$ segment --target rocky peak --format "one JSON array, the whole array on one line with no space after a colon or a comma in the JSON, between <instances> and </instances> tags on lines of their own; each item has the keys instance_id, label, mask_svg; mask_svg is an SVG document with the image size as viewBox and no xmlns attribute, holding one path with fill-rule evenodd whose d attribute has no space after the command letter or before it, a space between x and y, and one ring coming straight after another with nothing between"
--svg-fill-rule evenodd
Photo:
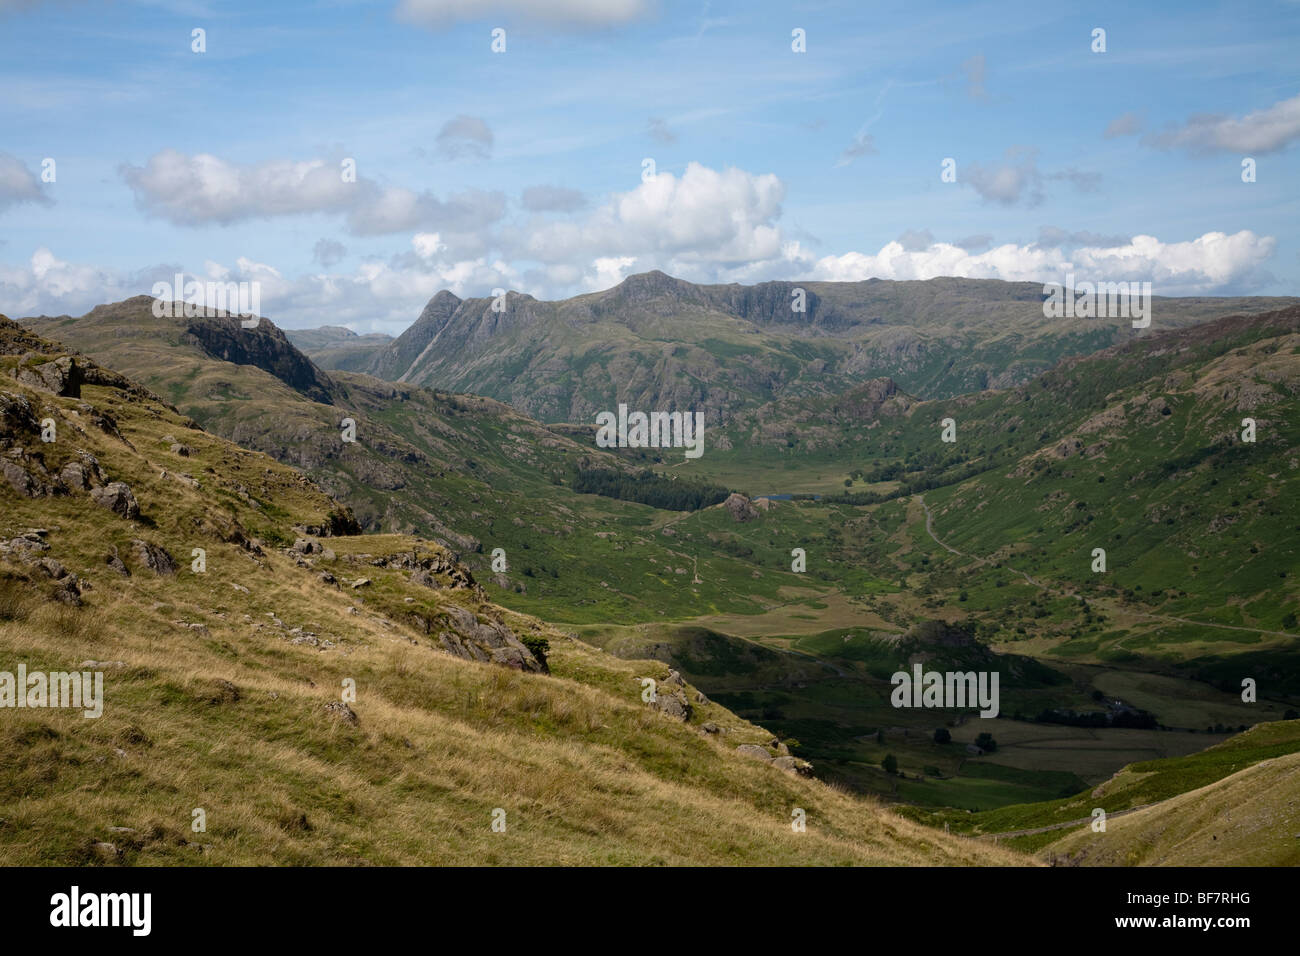
<instances>
[{"instance_id":1,"label":"rocky peak","mask_svg":"<svg viewBox=\"0 0 1300 956\"><path fill-rule=\"evenodd\" d=\"M228 316L186 319L184 338L211 357L236 364L255 366L271 374L314 401L329 405L333 404L332 385L328 377L291 343L279 328L263 318L255 328L244 328L240 320Z\"/></svg>"}]
</instances>

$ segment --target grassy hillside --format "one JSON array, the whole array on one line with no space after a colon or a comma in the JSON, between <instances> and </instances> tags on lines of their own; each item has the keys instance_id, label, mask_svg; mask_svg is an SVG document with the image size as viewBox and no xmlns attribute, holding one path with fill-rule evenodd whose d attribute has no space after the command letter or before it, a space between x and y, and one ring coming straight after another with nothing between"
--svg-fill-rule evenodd
<instances>
[{"instance_id":1,"label":"grassy hillside","mask_svg":"<svg viewBox=\"0 0 1300 956\"><path fill-rule=\"evenodd\" d=\"M1296 836L1295 807L1300 796L1296 783L1300 775L1300 752L1263 761L1216 782L1110 822L1105 833L1078 831L1051 846L1050 859L1065 859L1073 865L1118 866L1295 866L1300 864L1300 842Z\"/></svg>"},{"instance_id":2,"label":"grassy hillside","mask_svg":"<svg viewBox=\"0 0 1300 956\"><path fill-rule=\"evenodd\" d=\"M925 829L875 805L736 751L741 743L769 749L769 733L674 683L661 663L619 661L539 621L496 607L441 547L404 536L312 536L311 532L350 524L339 505L298 472L209 434L141 387L80 359L72 364L0 319L0 434L7 466L0 488L0 671L92 669L104 673L105 711L98 720L60 709L6 710L0 788L0 855L10 864L791 863L921 864L1025 863L1018 854ZM661 679L660 695L691 705L685 720L641 701L642 675ZM791 831L793 808L807 811L807 833ZM54 420L56 440L40 440L41 420ZM490 828L497 809L505 811L506 832ZM196 808L206 814L206 831L192 829ZM341 700L346 681L355 681L355 702Z\"/></svg>"},{"instance_id":3,"label":"grassy hillside","mask_svg":"<svg viewBox=\"0 0 1300 956\"><path fill-rule=\"evenodd\" d=\"M151 321L144 299L82 317L36 320L33 325L107 360L128 362L153 387L212 429L301 467L348 503L367 530L436 537L468 564L495 602L566 626L617 655L659 658L738 714L792 740L829 780L895 801L978 810L1052 799L1095 785L1129 762L1184 755L1300 704L1294 683L1295 536L1283 516L1295 512L1297 358L1295 310L1214 321L1152 336L1059 366L1026 386L923 402L888 380L872 379L838 395L772 401L738 417L698 462L601 453L583 428L545 428L496 402L342 373L312 373L277 346L227 362ZM958 723L960 715L904 714L888 706L887 673L919 652L900 653L899 637L927 619L966 625L997 667L1034 660L1062 679L1025 682L1021 665L1005 673L1003 714L996 720ZM666 480L715 482L750 493L816 492L823 497L676 511L572 491L572 467L655 468ZM982 729L994 732L999 751L972 759L964 749ZM1246 413L1258 420L1258 442L1245 447L1233 440ZM340 444L336 424L345 413L359 421L357 445ZM1092 547L1107 548L1108 572L1090 572ZM956 418L958 442L940 443L940 421ZM1244 675L1258 681L1258 703L1239 699ZM494 574L490 554L501 547L509 570ZM946 722L953 741L938 746L931 735ZM792 550L806 552L806 570L792 570ZM892 754L901 773L880 768ZM325 403L304 392L325 387Z\"/></svg>"}]
</instances>

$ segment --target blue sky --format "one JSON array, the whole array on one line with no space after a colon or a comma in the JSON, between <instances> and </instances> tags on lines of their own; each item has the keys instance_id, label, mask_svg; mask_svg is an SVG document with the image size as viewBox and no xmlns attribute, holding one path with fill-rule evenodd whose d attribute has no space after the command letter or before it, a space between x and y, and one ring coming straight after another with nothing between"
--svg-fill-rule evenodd
<instances>
[{"instance_id":1,"label":"blue sky","mask_svg":"<svg viewBox=\"0 0 1300 956\"><path fill-rule=\"evenodd\" d=\"M694 280L917 278L953 274L1058 282L1068 270L1084 280L1150 279L1157 294L1300 294L1300 66L1300 3L1265 0L1248 4L1014 3L683 3L642 0L416 0L253 3L192 0L0 0L0 311L13 315L72 312L141 292L174 273L261 282L263 312L286 327L332 324L399 332L441 287L469 296L512 287L547 299L610 286L628 274L658 268ZM955 159L956 182L941 182L941 161ZM1256 182L1241 182L1244 157L1256 160ZM806 53L791 50L793 29L806 31ZM490 49L495 27L505 29L505 53ZM206 52L192 52L193 29L205 30ZM1091 50L1096 27L1106 30L1104 54ZM344 183L340 168L353 159L358 181ZM44 160L54 159L55 182L41 181ZM642 180L647 157L657 176Z\"/></svg>"}]
</instances>

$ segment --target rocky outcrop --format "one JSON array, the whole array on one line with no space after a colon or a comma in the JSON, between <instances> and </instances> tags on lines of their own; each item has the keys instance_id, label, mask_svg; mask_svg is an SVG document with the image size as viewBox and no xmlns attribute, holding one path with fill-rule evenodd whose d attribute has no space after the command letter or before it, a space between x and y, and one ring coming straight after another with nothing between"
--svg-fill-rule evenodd
<instances>
[{"instance_id":1,"label":"rocky outcrop","mask_svg":"<svg viewBox=\"0 0 1300 956\"><path fill-rule=\"evenodd\" d=\"M723 507L727 510L734 521L744 523L759 518L759 513L748 498L738 493L732 493L723 503Z\"/></svg>"},{"instance_id":2,"label":"rocky outcrop","mask_svg":"<svg viewBox=\"0 0 1300 956\"><path fill-rule=\"evenodd\" d=\"M80 397L83 380L82 369L74 358L66 355L52 360L43 355L29 354L24 357L11 373L20 384L63 397Z\"/></svg>"},{"instance_id":3,"label":"rocky outcrop","mask_svg":"<svg viewBox=\"0 0 1300 956\"><path fill-rule=\"evenodd\" d=\"M333 405L332 384L328 377L290 343L282 331L263 319L256 328L244 328L240 320L228 317L188 319L184 334L185 339L211 357L240 365L251 365L262 369L312 400L327 405Z\"/></svg>"},{"instance_id":4,"label":"rocky outcrop","mask_svg":"<svg viewBox=\"0 0 1300 956\"><path fill-rule=\"evenodd\" d=\"M445 610L443 625L436 633L435 638L442 649L455 656L475 661L495 663L517 670L533 672L547 672L547 666L537 659L509 628L497 621L482 621L470 610L451 604Z\"/></svg>"},{"instance_id":5,"label":"rocky outcrop","mask_svg":"<svg viewBox=\"0 0 1300 956\"><path fill-rule=\"evenodd\" d=\"M99 488L92 489L90 493L92 500L97 504L128 520L133 520L139 517L140 511L138 503L130 487L124 482L116 481Z\"/></svg>"},{"instance_id":6,"label":"rocky outcrop","mask_svg":"<svg viewBox=\"0 0 1300 956\"><path fill-rule=\"evenodd\" d=\"M129 543L139 564L159 575L174 575L176 571L176 564L171 555L161 546L139 539L134 539Z\"/></svg>"}]
</instances>

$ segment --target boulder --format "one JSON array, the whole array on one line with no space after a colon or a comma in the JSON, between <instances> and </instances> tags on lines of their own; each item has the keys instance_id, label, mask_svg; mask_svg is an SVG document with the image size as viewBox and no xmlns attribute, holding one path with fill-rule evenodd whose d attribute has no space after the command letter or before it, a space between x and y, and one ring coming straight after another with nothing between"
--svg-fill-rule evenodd
<instances>
[{"instance_id":1,"label":"boulder","mask_svg":"<svg viewBox=\"0 0 1300 956\"><path fill-rule=\"evenodd\" d=\"M786 772L805 777L812 776L813 768L811 764L793 756L786 755L777 757L772 761L772 765Z\"/></svg>"},{"instance_id":2,"label":"boulder","mask_svg":"<svg viewBox=\"0 0 1300 956\"><path fill-rule=\"evenodd\" d=\"M724 507L735 521L742 523L750 521L759 517L759 512L753 506L749 499L738 493L732 493L723 503Z\"/></svg>"},{"instance_id":3,"label":"boulder","mask_svg":"<svg viewBox=\"0 0 1300 956\"><path fill-rule=\"evenodd\" d=\"M743 744L737 746L736 751L740 755L759 760L766 763L771 763L773 759L767 750L761 746L753 744Z\"/></svg>"},{"instance_id":4,"label":"boulder","mask_svg":"<svg viewBox=\"0 0 1300 956\"><path fill-rule=\"evenodd\" d=\"M65 356L49 361L40 361L42 356L31 362L27 357L14 369L13 375L20 384L48 392L58 396L79 398L84 378L81 369L72 357Z\"/></svg>"},{"instance_id":5,"label":"boulder","mask_svg":"<svg viewBox=\"0 0 1300 956\"><path fill-rule=\"evenodd\" d=\"M74 607L80 607L82 603L81 598L81 591L75 575L67 573L60 581L52 593L53 600Z\"/></svg>"},{"instance_id":6,"label":"boulder","mask_svg":"<svg viewBox=\"0 0 1300 956\"><path fill-rule=\"evenodd\" d=\"M359 725L359 717L347 704L341 701L332 701L325 704L324 709L327 714L338 720L353 726Z\"/></svg>"},{"instance_id":7,"label":"boulder","mask_svg":"<svg viewBox=\"0 0 1300 956\"><path fill-rule=\"evenodd\" d=\"M671 717L684 721L689 721L693 710L684 695L679 692L665 693L661 691L656 694L654 705L657 710Z\"/></svg>"},{"instance_id":8,"label":"boulder","mask_svg":"<svg viewBox=\"0 0 1300 956\"><path fill-rule=\"evenodd\" d=\"M140 509L135 497L129 486L123 482L116 481L90 491L91 498L97 504L108 509L118 515L129 520L133 520L139 517Z\"/></svg>"},{"instance_id":9,"label":"boulder","mask_svg":"<svg viewBox=\"0 0 1300 956\"><path fill-rule=\"evenodd\" d=\"M110 553L105 554L105 564L113 571L121 576L126 577L130 576L129 570L119 556L115 545Z\"/></svg>"},{"instance_id":10,"label":"boulder","mask_svg":"<svg viewBox=\"0 0 1300 956\"><path fill-rule=\"evenodd\" d=\"M158 575L174 575L176 571L176 565L174 560L168 552L160 546L140 539L132 539L130 545L138 562Z\"/></svg>"}]
</instances>

